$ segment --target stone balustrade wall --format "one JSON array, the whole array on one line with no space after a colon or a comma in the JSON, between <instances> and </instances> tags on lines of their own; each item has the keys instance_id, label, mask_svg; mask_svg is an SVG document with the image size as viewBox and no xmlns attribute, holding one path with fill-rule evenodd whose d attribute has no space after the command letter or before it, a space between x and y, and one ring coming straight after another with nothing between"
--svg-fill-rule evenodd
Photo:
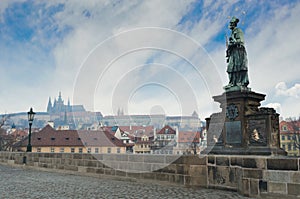
<instances>
[{"instance_id":1,"label":"stone balustrade wall","mask_svg":"<svg viewBox=\"0 0 300 199\"><path fill-rule=\"evenodd\" d=\"M276 156L272 157L266 156L232 156L213 155L201 156L151 155L119 154L81 154L59 153L28 153L6 152L0 152L0 163L9 165L39 168L63 172L76 173L98 177L108 176L114 178L121 178L127 180L145 180L164 181L170 183L188 186L231 190L236 191L245 196L249 196L259 198L291 198L300 196L300 169L299 164L300 158L295 158Z\"/></svg>"}]
</instances>

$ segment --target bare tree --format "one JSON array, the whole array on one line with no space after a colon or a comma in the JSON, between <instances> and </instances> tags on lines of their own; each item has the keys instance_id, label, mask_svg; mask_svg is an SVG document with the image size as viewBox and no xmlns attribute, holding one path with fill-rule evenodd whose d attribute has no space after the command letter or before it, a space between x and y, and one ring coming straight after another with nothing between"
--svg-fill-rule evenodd
<instances>
[{"instance_id":1,"label":"bare tree","mask_svg":"<svg viewBox=\"0 0 300 199\"><path fill-rule=\"evenodd\" d=\"M298 149L298 156L300 153L300 117L297 119L290 119L291 130L292 130L293 135L292 140L293 138L293 143L296 149Z\"/></svg>"},{"instance_id":2,"label":"bare tree","mask_svg":"<svg viewBox=\"0 0 300 199\"><path fill-rule=\"evenodd\" d=\"M2 117L0 123L0 151L6 151L11 150L12 146L14 142L14 136L10 134L8 134L6 130L2 128L5 124L6 121L9 116L5 115L3 116Z\"/></svg>"}]
</instances>

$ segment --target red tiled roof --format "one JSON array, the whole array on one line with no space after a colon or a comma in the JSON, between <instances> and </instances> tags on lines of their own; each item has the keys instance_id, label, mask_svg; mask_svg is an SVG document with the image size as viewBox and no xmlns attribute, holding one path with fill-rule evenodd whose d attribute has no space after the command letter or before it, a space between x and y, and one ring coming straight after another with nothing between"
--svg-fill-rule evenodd
<instances>
[{"instance_id":1,"label":"red tiled roof","mask_svg":"<svg viewBox=\"0 0 300 199\"><path fill-rule=\"evenodd\" d=\"M111 147L116 146L121 147L125 147L122 141L116 138L108 132L103 130L92 131L86 130L82 131L72 130L56 130L48 125L41 130L42 131L32 133L31 142L32 146L88 146ZM28 142L27 137L16 145L21 146L26 146Z\"/></svg>"},{"instance_id":2,"label":"red tiled roof","mask_svg":"<svg viewBox=\"0 0 300 199\"><path fill-rule=\"evenodd\" d=\"M145 132L147 134L154 131L154 127L152 126L119 126L120 130L127 132L131 134L135 134L141 132Z\"/></svg>"},{"instance_id":3,"label":"red tiled roof","mask_svg":"<svg viewBox=\"0 0 300 199\"><path fill-rule=\"evenodd\" d=\"M176 134L176 131L168 125L164 126L161 130L156 133L158 134Z\"/></svg>"},{"instance_id":4,"label":"red tiled roof","mask_svg":"<svg viewBox=\"0 0 300 199\"><path fill-rule=\"evenodd\" d=\"M300 121L281 121L279 125L280 127L280 134L284 134L283 133L285 134L294 133L299 133L300 129ZM285 131L283 127L284 127L285 125L286 129Z\"/></svg>"},{"instance_id":5,"label":"red tiled roof","mask_svg":"<svg viewBox=\"0 0 300 199\"><path fill-rule=\"evenodd\" d=\"M199 143L200 133L201 132L179 132L178 135L178 142L181 143Z\"/></svg>"}]
</instances>

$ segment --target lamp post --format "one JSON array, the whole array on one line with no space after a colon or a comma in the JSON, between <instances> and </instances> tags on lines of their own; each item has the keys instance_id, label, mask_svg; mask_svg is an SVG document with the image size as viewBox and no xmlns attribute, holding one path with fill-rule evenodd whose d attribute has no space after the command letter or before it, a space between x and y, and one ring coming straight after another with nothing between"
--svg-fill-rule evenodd
<instances>
[{"instance_id":1,"label":"lamp post","mask_svg":"<svg viewBox=\"0 0 300 199\"><path fill-rule=\"evenodd\" d=\"M34 119L35 111L34 113L32 108L30 108L30 112L29 110L28 114L29 130L28 143L26 152L32 152L31 137L31 127Z\"/></svg>"}]
</instances>

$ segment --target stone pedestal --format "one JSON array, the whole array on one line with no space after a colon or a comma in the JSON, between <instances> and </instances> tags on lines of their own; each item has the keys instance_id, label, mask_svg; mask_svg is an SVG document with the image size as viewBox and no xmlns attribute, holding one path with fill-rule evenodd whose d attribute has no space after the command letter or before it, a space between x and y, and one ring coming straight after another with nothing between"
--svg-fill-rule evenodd
<instances>
[{"instance_id":1,"label":"stone pedestal","mask_svg":"<svg viewBox=\"0 0 300 199\"><path fill-rule=\"evenodd\" d=\"M241 90L237 91L228 91L219 96L214 96L213 100L220 103L221 112L212 114L210 118L206 118L208 134L208 147L204 153L217 154L257 155L286 155L286 152L280 149L279 129L279 114L277 114L273 108L260 108L261 103L265 98L265 94L256 93L249 90Z\"/></svg>"}]
</instances>

